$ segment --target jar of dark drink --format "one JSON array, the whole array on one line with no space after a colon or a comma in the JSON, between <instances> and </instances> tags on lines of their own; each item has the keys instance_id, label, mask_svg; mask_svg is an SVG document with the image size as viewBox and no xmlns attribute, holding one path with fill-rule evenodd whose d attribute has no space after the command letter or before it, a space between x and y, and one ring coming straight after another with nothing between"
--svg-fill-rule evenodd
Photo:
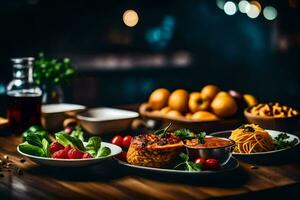
<instances>
[{"instance_id":1,"label":"jar of dark drink","mask_svg":"<svg viewBox=\"0 0 300 200\"><path fill-rule=\"evenodd\" d=\"M7 111L8 125L10 130L15 134L20 134L32 125L41 125L41 102L42 90L38 86L34 84L33 77L33 64L34 58L27 57L25 58L16 58L12 59L13 65L13 79L7 86Z\"/></svg>"}]
</instances>

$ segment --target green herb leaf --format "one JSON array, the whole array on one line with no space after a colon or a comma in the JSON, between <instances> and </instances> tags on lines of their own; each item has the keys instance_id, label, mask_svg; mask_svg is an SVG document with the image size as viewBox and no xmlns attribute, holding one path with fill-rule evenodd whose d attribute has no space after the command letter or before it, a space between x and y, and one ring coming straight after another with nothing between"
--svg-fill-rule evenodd
<instances>
[{"instance_id":1,"label":"green herb leaf","mask_svg":"<svg viewBox=\"0 0 300 200\"><path fill-rule=\"evenodd\" d=\"M184 161L180 163L175 166L174 169L178 169L182 168L186 171L193 172L197 171L201 171L202 170L202 166L200 164L196 164L191 161L189 161L189 157L188 154L182 153L181 154L180 152L179 157Z\"/></svg>"},{"instance_id":2,"label":"green herb leaf","mask_svg":"<svg viewBox=\"0 0 300 200\"><path fill-rule=\"evenodd\" d=\"M195 137L195 134L193 133L188 129L181 129L177 130L173 133L178 136L182 139L191 139Z\"/></svg>"},{"instance_id":3,"label":"green herb leaf","mask_svg":"<svg viewBox=\"0 0 300 200\"><path fill-rule=\"evenodd\" d=\"M47 157L51 157L50 151L49 148L49 142L45 139L43 139L42 142L42 147L44 152L44 156Z\"/></svg>"},{"instance_id":4,"label":"green herb leaf","mask_svg":"<svg viewBox=\"0 0 300 200\"><path fill-rule=\"evenodd\" d=\"M280 133L279 135L275 137L273 141L276 147L276 149L281 149L290 148L296 145L297 141L296 137L294 140L290 141L287 140L290 138L286 133Z\"/></svg>"},{"instance_id":5,"label":"green herb leaf","mask_svg":"<svg viewBox=\"0 0 300 200\"><path fill-rule=\"evenodd\" d=\"M27 141L19 145L19 148L21 152L26 153L30 155L39 156L44 157L45 156L45 152L44 152L43 148L33 145L29 144Z\"/></svg>"},{"instance_id":6,"label":"green herb leaf","mask_svg":"<svg viewBox=\"0 0 300 200\"><path fill-rule=\"evenodd\" d=\"M154 134L158 135L163 138L163 136L164 138L167 131L170 127L172 125L171 122L168 126L162 129L160 129L154 132Z\"/></svg>"},{"instance_id":7,"label":"green herb leaf","mask_svg":"<svg viewBox=\"0 0 300 200\"><path fill-rule=\"evenodd\" d=\"M96 157L103 157L107 156L111 154L111 149L108 147L102 147L102 148L98 150Z\"/></svg>"},{"instance_id":8,"label":"green herb leaf","mask_svg":"<svg viewBox=\"0 0 300 200\"><path fill-rule=\"evenodd\" d=\"M205 142L206 132L201 132L197 134L196 135L196 136L198 140L199 143L204 144Z\"/></svg>"}]
</instances>

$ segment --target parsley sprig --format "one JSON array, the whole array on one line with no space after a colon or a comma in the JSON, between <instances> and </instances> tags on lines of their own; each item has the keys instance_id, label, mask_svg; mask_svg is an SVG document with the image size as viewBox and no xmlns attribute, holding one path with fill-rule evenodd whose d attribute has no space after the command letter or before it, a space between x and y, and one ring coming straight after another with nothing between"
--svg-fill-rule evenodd
<instances>
[{"instance_id":1,"label":"parsley sprig","mask_svg":"<svg viewBox=\"0 0 300 200\"><path fill-rule=\"evenodd\" d=\"M189 161L189 157L188 154L182 153L180 153L179 156L183 161L174 167L174 169L179 169L183 168L186 171L193 172L197 172L202 170L202 166L198 163L195 163L191 161Z\"/></svg>"},{"instance_id":2,"label":"parsley sprig","mask_svg":"<svg viewBox=\"0 0 300 200\"><path fill-rule=\"evenodd\" d=\"M280 133L279 135L274 138L274 140L273 140L276 147L276 149L282 149L294 147L297 142L297 139L295 138L294 140L290 141L287 140L290 138L286 133Z\"/></svg>"}]
</instances>

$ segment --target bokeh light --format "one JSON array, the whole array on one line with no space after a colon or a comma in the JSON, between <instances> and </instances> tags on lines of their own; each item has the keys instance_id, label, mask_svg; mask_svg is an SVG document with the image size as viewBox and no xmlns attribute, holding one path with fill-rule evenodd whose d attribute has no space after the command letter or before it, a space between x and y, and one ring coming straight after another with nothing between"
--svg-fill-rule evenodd
<instances>
[{"instance_id":1,"label":"bokeh light","mask_svg":"<svg viewBox=\"0 0 300 200\"><path fill-rule=\"evenodd\" d=\"M224 6L224 12L228 15L234 15L236 13L237 9L235 3L234 3L231 1L227 1Z\"/></svg>"},{"instance_id":2,"label":"bokeh light","mask_svg":"<svg viewBox=\"0 0 300 200\"><path fill-rule=\"evenodd\" d=\"M225 0L216 0L217 7L223 10L225 4Z\"/></svg>"},{"instance_id":3,"label":"bokeh light","mask_svg":"<svg viewBox=\"0 0 300 200\"><path fill-rule=\"evenodd\" d=\"M238 7L241 13L247 13L250 9L250 3L248 1L244 0L243 0L239 2Z\"/></svg>"},{"instance_id":4,"label":"bokeh light","mask_svg":"<svg viewBox=\"0 0 300 200\"><path fill-rule=\"evenodd\" d=\"M257 18L259 15L261 10L260 3L259 6L255 3L257 2L251 2L249 7L249 11L247 12L247 16L251 18Z\"/></svg>"},{"instance_id":5,"label":"bokeh light","mask_svg":"<svg viewBox=\"0 0 300 200\"><path fill-rule=\"evenodd\" d=\"M123 20L124 24L128 26L128 27L132 27L136 26L137 22L138 24L139 18L139 17L136 11L132 10L126 10L123 15Z\"/></svg>"},{"instance_id":6,"label":"bokeh light","mask_svg":"<svg viewBox=\"0 0 300 200\"><path fill-rule=\"evenodd\" d=\"M263 13L264 17L268 20L274 20L277 16L277 11L274 7L270 6L266 6L263 11Z\"/></svg>"}]
</instances>

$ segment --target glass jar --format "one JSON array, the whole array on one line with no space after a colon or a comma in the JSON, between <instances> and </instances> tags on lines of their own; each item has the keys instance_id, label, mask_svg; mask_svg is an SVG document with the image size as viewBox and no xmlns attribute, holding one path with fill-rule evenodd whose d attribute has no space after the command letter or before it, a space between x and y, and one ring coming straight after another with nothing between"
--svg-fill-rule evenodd
<instances>
[{"instance_id":1,"label":"glass jar","mask_svg":"<svg viewBox=\"0 0 300 200\"><path fill-rule=\"evenodd\" d=\"M13 79L7 86L7 111L8 125L13 134L20 134L32 125L41 125L41 101L42 91L39 87L34 84L33 77L33 64L34 58L27 57L25 58L16 58L12 59L13 65Z\"/></svg>"}]
</instances>

